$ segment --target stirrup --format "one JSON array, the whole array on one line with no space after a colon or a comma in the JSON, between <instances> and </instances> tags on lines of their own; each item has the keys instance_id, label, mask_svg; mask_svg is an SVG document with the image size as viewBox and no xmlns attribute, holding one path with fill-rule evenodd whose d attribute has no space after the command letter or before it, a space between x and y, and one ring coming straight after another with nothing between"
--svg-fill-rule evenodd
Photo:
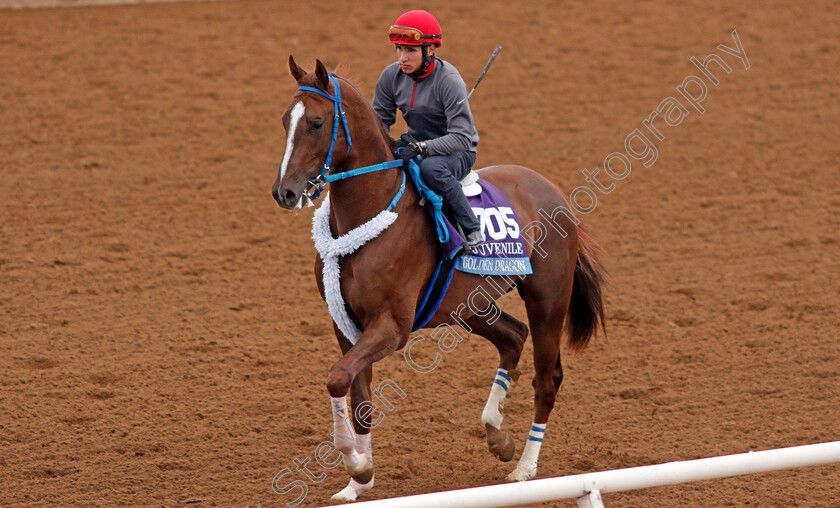
<instances>
[{"instance_id":1,"label":"stirrup","mask_svg":"<svg viewBox=\"0 0 840 508\"><path fill-rule=\"evenodd\" d=\"M468 249L472 250L482 245L486 242L486 239L480 230L476 230L466 237ZM479 239L472 244L470 244L470 236L474 235L477 234Z\"/></svg>"},{"instance_id":2,"label":"stirrup","mask_svg":"<svg viewBox=\"0 0 840 508\"><path fill-rule=\"evenodd\" d=\"M467 234L463 230L460 224L455 223L455 226L458 232L464 240L464 243L460 249L459 254L463 253L465 254L471 252L474 248L484 244L486 240L474 246L470 246L467 239Z\"/></svg>"}]
</instances>

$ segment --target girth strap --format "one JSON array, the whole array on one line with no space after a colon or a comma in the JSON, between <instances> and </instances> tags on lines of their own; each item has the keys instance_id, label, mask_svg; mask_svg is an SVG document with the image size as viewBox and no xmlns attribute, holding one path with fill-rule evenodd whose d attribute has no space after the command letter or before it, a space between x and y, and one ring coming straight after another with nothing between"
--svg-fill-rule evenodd
<instances>
[{"instance_id":1,"label":"girth strap","mask_svg":"<svg viewBox=\"0 0 840 508\"><path fill-rule=\"evenodd\" d=\"M415 319L411 332L413 332L424 327L434 315L441 303L449 287L454 271L454 259L445 257L439 261L434 273L428 283L422 299L416 310Z\"/></svg>"}]
</instances>

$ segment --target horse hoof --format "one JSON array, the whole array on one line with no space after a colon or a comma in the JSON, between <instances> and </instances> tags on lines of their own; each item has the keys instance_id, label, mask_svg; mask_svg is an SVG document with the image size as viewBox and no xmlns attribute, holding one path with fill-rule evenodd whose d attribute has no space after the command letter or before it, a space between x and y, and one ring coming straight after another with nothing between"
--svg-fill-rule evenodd
<instances>
[{"instance_id":1,"label":"horse hoof","mask_svg":"<svg viewBox=\"0 0 840 508\"><path fill-rule=\"evenodd\" d=\"M528 471L521 469L517 467L517 468L506 477L506 480L510 482L520 482L530 480L536 476L536 470L532 471Z\"/></svg>"},{"instance_id":2,"label":"horse hoof","mask_svg":"<svg viewBox=\"0 0 840 508\"><path fill-rule=\"evenodd\" d=\"M331 496L331 502L348 502L355 501L358 497L357 493L349 484L346 488Z\"/></svg>"},{"instance_id":3,"label":"horse hoof","mask_svg":"<svg viewBox=\"0 0 840 508\"><path fill-rule=\"evenodd\" d=\"M351 476L354 480L362 484L365 484L371 481L374 475L374 470L371 465L370 469L363 471L356 475Z\"/></svg>"},{"instance_id":4,"label":"horse hoof","mask_svg":"<svg viewBox=\"0 0 840 508\"><path fill-rule=\"evenodd\" d=\"M372 480L374 473L374 467L370 458L365 454L358 454L353 458L362 459L360 460L349 463L345 459L345 467L348 474L357 482L361 484L366 484Z\"/></svg>"},{"instance_id":5,"label":"horse hoof","mask_svg":"<svg viewBox=\"0 0 840 508\"><path fill-rule=\"evenodd\" d=\"M373 478L369 483L361 484L353 480L352 479L345 488L332 496L331 497L331 501L336 502L350 502L355 500L372 489L374 485Z\"/></svg>"},{"instance_id":6,"label":"horse hoof","mask_svg":"<svg viewBox=\"0 0 840 508\"><path fill-rule=\"evenodd\" d=\"M487 424L485 424L488 445L491 453L503 462L508 462L514 457L516 447L514 440L506 433Z\"/></svg>"}]
</instances>

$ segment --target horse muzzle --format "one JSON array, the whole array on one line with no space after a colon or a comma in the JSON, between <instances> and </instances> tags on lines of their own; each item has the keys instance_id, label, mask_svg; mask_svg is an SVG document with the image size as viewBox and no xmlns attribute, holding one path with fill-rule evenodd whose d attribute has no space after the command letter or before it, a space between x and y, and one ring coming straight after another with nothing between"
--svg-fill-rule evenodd
<instances>
[{"instance_id":1,"label":"horse muzzle","mask_svg":"<svg viewBox=\"0 0 840 508\"><path fill-rule=\"evenodd\" d=\"M272 190L272 196L280 207L291 210L297 208L298 204L301 200L301 195L290 189L276 188Z\"/></svg>"},{"instance_id":2,"label":"horse muzzle","mask_svg":"<svg viewBox=\"0 0 840 508\"><path fill-rule=\"evenodd\" d=\"M289 210L293 210L298 208L302 208L307 205L312 206L312 205L305 190L299 193L287 188L279 188L275 189L272 189L272 196L281 208Z\"/></svg>"}]
</instances>

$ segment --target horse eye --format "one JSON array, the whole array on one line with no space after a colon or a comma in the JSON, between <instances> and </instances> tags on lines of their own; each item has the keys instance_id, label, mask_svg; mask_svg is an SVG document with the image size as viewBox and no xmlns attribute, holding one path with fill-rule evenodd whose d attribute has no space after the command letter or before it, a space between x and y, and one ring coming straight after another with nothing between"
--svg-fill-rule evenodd
<instances>
[{"instance_id":1,"label":"horse eye","mask_svg":"<svg viewBox=\"0 0 840 508\"><path fill-rule=\"evenodd\" d=\"M313 130L317 130L321 128L322 127L324 122L321 120L316 120L311 122L311 127Z\"/></svg>"}]
</instances>

